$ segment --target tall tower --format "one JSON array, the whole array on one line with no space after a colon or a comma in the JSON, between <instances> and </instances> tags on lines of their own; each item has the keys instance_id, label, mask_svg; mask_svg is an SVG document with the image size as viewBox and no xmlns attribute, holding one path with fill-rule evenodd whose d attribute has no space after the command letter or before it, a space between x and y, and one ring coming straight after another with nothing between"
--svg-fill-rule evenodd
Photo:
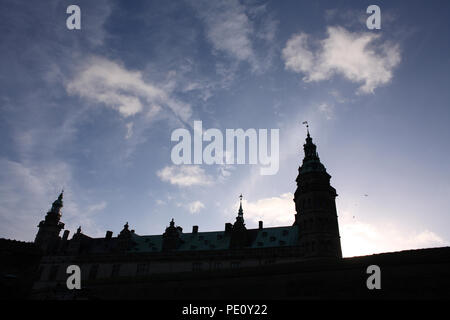
<instances>
[{"instance_id":1,"label":"tall tower","mask_svg":"<svg viewBox=\"0 0 450 320\"><path fill-rule=\"evenodd\" d=\"M238 215L235 222L233 226L230 242L230 248L240 248L246 246L248 243L247 230L245 226L243 214L242 203L242 193L239 198L240 198L240 206L238 211Z\"/></svg>"},{"instance_id":2,"label":"tall tower","mask_svg":"<svg viewBox=\"0 0 450 320\"><path fill-rule=\"evenodd\" d=\"M57 248L60 239L59 235L60 231L64 228L64 223L60 222L61 214L61 209L63 206L63 192L61 192L57 200L53 202L51 210L46 213L45 219L39 223L38 227L39 229L35 239L35 243L44 253L48 253Z\"/></svg>"},{"instance_id":3,"label":"tall tower","mask_svg":"<svg viewBox=\"0 0 450 320\"><path fill-rule=\"evenodd\" d=\"M342 258L342 255L335 199L337 195L335 190L330 184L330 180L331 176L326 172L326 169L320 161L315 144L313 144L307 124L307 135L306 142L303 147L304 151L304 157L302 165L298 169L299 173L296 180L297 186L294 197L296 212L294 224L299 226L299 241L304 257L325 257Z\"/></svg>"}]
</instances>

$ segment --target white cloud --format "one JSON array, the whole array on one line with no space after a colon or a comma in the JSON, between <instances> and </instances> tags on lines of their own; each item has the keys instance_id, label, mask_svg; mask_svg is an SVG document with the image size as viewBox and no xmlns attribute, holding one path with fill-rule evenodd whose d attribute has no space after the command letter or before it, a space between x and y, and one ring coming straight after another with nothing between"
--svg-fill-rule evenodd
<instances>
[{"instance_id":1,"label":"white cloud","mask_svg":"<svg viewBox=\"0 0 450 320\"><path fill-rule=\"evenodd\" d=\"M338 74L353 82L362 84L358 91L362 93L373 93L374 89L391 81L393 69L399 64L401 59L398 45L377 41L381 37L374 33L352 33L341 27L328 27L326 38L316 43L315 50L310 48L311 43L308 34L302 33L292 36L288 41L282 53L286 69L299 73L303 73L305 82L328 80L334 75Z\"/></svg>"},{"instance_id":2,"label":"white cloud","mask_svg":"<svg viewBox=\"0 0 450 320\"><path fill-rule=\"evenodd\" d=\"M349 101L350 100L342 96L342 95L339 90L334 89L329 92L330 95L333 96L336 101L341 104Z\"/></svg>"},{"instance_id":3,"label":"white cloud","mask_svg":"<svg viewBox=\"0 0 450 320\"><path fill-rule=\"evenodd\" d=\"M327 120L331 120L333 118L334 114L334 105L327 103L322 103L317 106L319 112L323 114Z\"/></svg>"},{"instance_id":4,"label":"white cloud","mask_svg":"<svg viewBox=\"0 0 450 320\"><path fill-rule=\"evenodd\" d=\"M256 223L261 220L264 221L265 226L291 225L294 221L295 207L293 200L294 196L292 193L286 193L277 197L273 197L260 199L254 202L250 202L245 200L243 201L244 219L249 220Z\"/></svg>"},{"instance_id":5,"label":"white cloud","mask_svg":"<svg viewBox=\"0 0 450 320\"><path fill-rule=\"evenodd\" d=\"M122 116L127 117L146 111L147 115L154 115L160 110L161 106L165 107L178 117L184 121L188 120L192 113L190 105L186 104L175 99L170 96L170 92L167 87L160 87L144 80L141 72L128 70L123 66L115 62L99 57L93 57L84 65L71 81L67 83L66 88L69 94L76 94L97 103L101 103L118 111Z\"/></svg>"},{"instance_id":6,"label":"white cloud","mask_svg":"<svg viewBox=\"0 0 450 320\"><path fill-rule=\"evenodd\" d=\"M211 176L207 175L203 169L198 166L192 165L181 165L179 166L168 166L164 168L157 172L158 177L163 181L182 187L194 186L195 185L203 186L212 184L213 180Z\"/></svg>"},{"instance_id":7,"label":"white cloud","mask_svg":"<svg viewBox=\"0 0 450 320\"><path fill-rule=\"evenodd\" d=\"M223 51L241 61L253 59L254 55L250 38L253 28L245 12L245 7L235 0L219 2L208 1L200 3L193 3L200 17L204 22L206 26L206 36L216 50Z\"/></svg>"},{"instance_id":8,"label":"white cloud","mask_svg":"<svg viewBox=\"0 0 450 320\"><path fill-rule=\"evenodd\" d=\"M132 138L131 137L133 134L133 124L134 126L133 122L130 122L126 124L127 132L125 136L126 139Z\"/></svg>"},{"instance_id":9,"label":"white cloud","mask_svg":"<svg viewBox=\"0 0 450 320\"><path fill-rule=\"evenodd\" d=\"M408 230L388 222L377 224L361 221L353 216L350 212L345 211L341 211L339 215L339 225L341 237L341 243L344 256L354 256L385 252L399 251L403 250L436 247L449 245L449 243L435 233L427 229L421 230Z\"/></svg>"},{"instance_id":10,"label":"white cloud","mask_svg":"<svg viewBox=\"0 0 450 320\"><path fill-rule=\"evenodd\" d=\"M195 201L188 204L188 206L189 212L193 214L198 212L205 207L203 203L199 201Z\"/></svg>"},{"instance_id":11,"label":"white cloud","mask_svg":"<svg viewBox=\"0 0 450 320\"><path fill-rule=\"evenodd\" d=\"M104 210L107 206L107 205L106 201L101 201L98 203L96 203L88 206L86 211L89 213L93 213L98 212Z\"/></svg>"},{"instance_id":12,"label":"white cloud","mask_svg":"<svg viewBox=\"0 0 450 320\"><path fill-rule=\"evenodd\" d=\"M347 257L377 253L442 246L448 246L450 243L435 233L425 228L421 230L411 230L404 227L396 225L389 221L376 223L361 221L353 216L349 211L339 210L338 214L339 218L339 225L343 255ZM294 222L295 216L295 205L293 201L294 195L291 193L286 193L278 196L260 199L253 202L243 200L244 220L256 223L260 220L264 221L264 226L271 226L290 225ZM239 203L236 203L234 209L236 209Z\"/></svg>"},{"instance_id":13,"label":"white cloud","mask_svg":"<svg viewBox=\"0 0 450 320\"><path fill-rule=\"evenodd\" d=\"M237 62L246 61L252 66L253 71L261 72L269 66L274 52L274 40L278 27L278 23L267 10L266 5L259 5L255 3L242 3L237 0L219 1L191 1L192 6L196 9L198 15L205 25L205 32L207 40L210 42L215 52L220 52L224 53L229 57L234 58ZM237 65L231 67L227 65L226 68L229 71L224 74L228 77L232 76L237 68ZM221 63L217 63L217 69L218 73L223 72Z\"/></svg>"}]
</instances>

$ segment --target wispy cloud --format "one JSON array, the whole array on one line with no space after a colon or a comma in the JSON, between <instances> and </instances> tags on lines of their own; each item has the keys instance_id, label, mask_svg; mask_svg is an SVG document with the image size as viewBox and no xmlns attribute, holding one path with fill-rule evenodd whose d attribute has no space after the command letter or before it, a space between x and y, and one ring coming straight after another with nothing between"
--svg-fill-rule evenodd
<instances>
[{"instance_id":1,"label":"wispy cloud","mask_svg":"<svg viewBox=\"0 0 450 320\"><path fill-rule=\"evenodd\" d=\"M0 163L0 180L9 182L0 186L0 221L0 237L32 241L38 230L37 225L45 216L52 203L56 198L63 187L66 189L63 212L63 220L66 224L66 229L75 230L76 226L81 225L91 235L99 235L99 230L92 216L106 207L106 201L95 203L89 202L82 204L80 200L80 195L74 196L73 190L75 189L70 167L62 161L55 161L44 164L34 164L30 165L1 158Z\"/></svg>"},{"instance_id":2,"label":"wispy cloud","mask_svg":"<svg viewBox=\"0 0 450 320\"><path fill-rule=\"evenodd\" d=\"M192 112L190 105L180 101L171 97L170 92L167 87L159 86L144 80L143 74L139 71L128 70L124 66L117 62L100 57L92 57L81 67L79 72L67 83L66 88L69 94L76 94L95 103L99 103L117 110L122 116L127 117L145 112L148 115L154 116L162 105L164 106L180 119L184 121L188 120Z\"/></svg>"},{"instance_id":3,"label":"wispy cloud","mask_svg":"<svg viewBox=\"0 0 450 320\"><path fill-rule=\"evenodd\" d=\"M160 179L165 182L182 187L196 186L202 186L211 185L214 179L206 173L201 167L192 165L182 165L180 166L168 166L158 171L157 174Z\"/></svg>"},{"instance_id":4,"label":"wispy cloud","mask_svg":"<svg viewBox=\"0 0 450 320\"><path fill-rule=\"evenodd\" d=\"M188 206L189 212L193 214L198 213L201 209L205 208L205 205L200 201L195 201L188 204Z\"/></svg>"},{"instance_id":5,"label":"wispy cloud","mask_svg":"<svg viewBox=\"0 0 450 320\"><path fill-rule=\"evenodd\" d=\"M336 74L341 75L348 80L362 84L359 89L359 93L373 93L375 88L390 82L393 76L393 70L401 61L399 46L388 42L381 42L379 35L372 33L354 33L340 27L328 27L326 39L311 43L310 38L307 34L303 33L296 34L289 39L282 53L286 69L304 74L303 81L308 82L327 80ZM312 44L316 49L310 49Z\"/></svg>"},{"instance_id":6,"label":"wispy cloud","mask_svg":"<svg viewBox=\"0 0 450 320\"><path fill-rule=\"evenodd\" d=\"M323 102L325 103L320 103L317 107L318 111L323 114L327 120L331 120L333 118L334 114L334 105L329 103L327 103Z\"/></svg>"},{"instance_id":7,"label":"wispy cloud","mask_svg":"<svg viewBox=\"0 0 450 320\"><path fill-rule=\"evenodd\" d=\"M206 26L205 30L207 38L216 50L223 51L239 60L245 60L249 61L254 59L253 49L250 36L253 31L253 27L248 18L245 12L245 7L235 0L219 2L210 1L193 2L201 19L203 20Z\"/></svg>"},{"instance_id":8,"label":"wispy cloud","mask_svg":"<svg viewBox=\"0 0 450 320\"><path fill-rule=\"evenodd\" d=\"M206 37L216 52L220 52L239 61L247 61L252 66L253 70L261 70L267 62L262 63L261 56L256 48L264 43L272 45L278 26L278 22L268 15L266 9L266 5L254 5L241 3L237 0L221 1L223 2L209 1L192 1L191 3L197 11L198 15L205 25L205 29ZM267 51L270 60L271 50Z\"/></svg>"}]
</instances>

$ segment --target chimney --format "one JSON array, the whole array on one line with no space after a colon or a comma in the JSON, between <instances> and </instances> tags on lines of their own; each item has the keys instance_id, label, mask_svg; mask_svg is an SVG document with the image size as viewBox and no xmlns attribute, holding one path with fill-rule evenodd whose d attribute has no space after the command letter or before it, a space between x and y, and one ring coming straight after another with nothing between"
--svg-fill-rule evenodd
<instances>
[{"instance_id":1,"label":"chimney","mask_svg":"<svg viewBox=\"0 0 450 320\"><path fill-rule=\"evenodd\" d=\"M62 239L63 241L67 241L70 231L69 230L65 230L63 234L63 238Z\"/></svg>"},{"instance_id":2,"label":"chimney","mask_svg":"<svg viewBox=\"0 0 450 320\"><path fill-rule=\"evenodd\" d=\"M194 234L198 233L198 226L193 226L192 231L193 235Z\"/></svg>"},{"instance_id":3,"label":"chimney","mask_svg":"<svg viewBox=\"0 0 450 320\"><path fill-rule=\"evenodd\" d=\"M263 221L259 221L259 228L260 230L263 229Z\"/></svg>"},{"instance_id":4,"label":"chimney","mask_svg":"<svg viewBox=\"0 0 450 320\"><path fill-rule=\"evenodd\" d=\"M110 240L112 238L113 232L111 231L107 231L106 234L105 238L106 240Z\"/></svg>"},{"instance_id":5,"label":"chimney","mask_svg":"<svg viewBox=\"0 0 450 320\"><path fill-rule=\"evenodd\" d=\"M226 223L225 226L225 233L230 233L232 231L233 225L230 223Z\"/></svg>"}]
</instances>

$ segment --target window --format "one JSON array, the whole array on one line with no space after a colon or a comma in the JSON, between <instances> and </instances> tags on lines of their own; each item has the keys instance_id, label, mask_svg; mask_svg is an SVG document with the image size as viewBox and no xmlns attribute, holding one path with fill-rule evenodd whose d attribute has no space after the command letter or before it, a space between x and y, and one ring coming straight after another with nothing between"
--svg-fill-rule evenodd
<instances>
[{"instance_id":1,"label":"window","mask_svg":"<svg viewBox=\"0 0 450 320\"><path fill-rule=\"evenodd\" d=\"M51 266L51 267L48 280L51 281L57 280L56 279L59 267L58 265L55 265Z\"/></svg>"},{"instance_id":2,"label":"window","mask_svg":"<svg viewBox=\"0 0 450 320\"><path fill-rule=\"evenodd\" d=\"M288 230L283 230L282 234L283 236L287 236L289 232Z\"/></svg>"},{"instance_id":3,"label":"window","mask_svg":"<svg viewBox=\"0 0 450 320\"><path fill-rule=\"evenodd\" d=\"M44 267L42 266L40 266L36 274L36 280L41 280L42 278Z\"/></svg>"},{"instance_id":4,"label":"window","mask_svg":"<svg viewBox=\"0 0 450 320\"><path fill-rule=\"evenodd\" d=\"M213 268L216 270L218 270L222 268L222 263L217 261L215 262L214 263Z\"/></svg>"},{"instance_id":5,"label":"window","mask_svg":"<svg viewBox=\"0 0 450 320\"><path fill-rule=\"evenodd\" d=\"M233 262L232 261L230 265L232 269L236 269L240 267L240 262L236 261Z\"/></svg>"},{"instance_id":6,"label":"window","mask_svg":"<svg viewBox=\"0 0 450 320\"><path fill-rule=\"evenodd\" d=\"M194 262L192 266L192 270L195 271L201 271L202 269L202 263L200 262Z\"/></svg>"},{"instance_id":7,"label":"window","mask_svg":"<svg viewBox=\"0 0 450 320\"><path fill-rule=\"evenodd\" d=\"M120 264L114 264L112 267L111 277L117 277L119 276L120 268Z\"/></svg>"},{"instance_id":8,"label":"window","mask_svg":"<svg viewBox=\"0 0 450 320\"><path fill-rule=\"evenodd\" d=\"M97 276L99 266L100 265L96 264L90 267L88 278L90 280L95 280Z\"/></svg>"},{"instance_id":9,"label":"window","mask_svg":"<svg viewBox=\"0 0 450 320\"><path fill-rule=\"evenodd\" d=\"M137 269L136 274L139 275L144 275L148 274L149 270L149 264L147 263L141 263L137 265Z\"/></svg>"}]
</instances>

